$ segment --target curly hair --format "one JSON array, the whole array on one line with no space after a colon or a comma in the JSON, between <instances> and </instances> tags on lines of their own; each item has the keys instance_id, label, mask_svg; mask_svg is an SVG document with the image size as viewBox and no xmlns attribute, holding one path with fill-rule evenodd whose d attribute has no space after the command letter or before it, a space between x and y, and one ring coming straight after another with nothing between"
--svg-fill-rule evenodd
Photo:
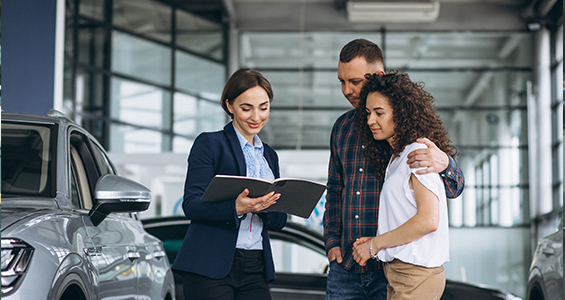
<instances>
[{"instance_id":1,"label":"curly hair","mask_svg":"<svg viewBox=\"0 0 565 300\"><path fill-rule=\"evenodd\" d=\"M366 81L360 93L360 100L355 119L357 132L360 134L365 145L364 154L370 165L374 167L378 178L382 180L385 174L386 168L391 157L403 151L406 146L414 142L419 138L424 137L435 143L437 147L453 158L458 154L458 150L452 145L442 122L434 107L435 99L430 93L424 90L424 83L411 81L408 75L394 71L390 71L386 75L370 74L365 75ZM393 111L393 117L395 136L391 146L386 140L376 141L367 123L366 103L368 94L376 92L380 93L387 98Z\"/></svg>"}]
</instances>

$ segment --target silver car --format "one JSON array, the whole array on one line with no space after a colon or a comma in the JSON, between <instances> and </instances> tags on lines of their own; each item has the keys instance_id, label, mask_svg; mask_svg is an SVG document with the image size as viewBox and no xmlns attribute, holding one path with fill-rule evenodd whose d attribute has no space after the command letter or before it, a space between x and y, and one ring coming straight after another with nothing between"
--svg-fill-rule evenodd
<instances>
[{"instance_id":1,"label":"silver car","mask_svg":"<svg viewBox=\"0 0 565 300\"><path fill-rule=\"evenodd\" d=\"M150 202L150 191L140 184L119 176L99 143L85 130L59 113L53 112L45 116L1 113L2 122L1 229L1 299L53 299L57 300L106 299L175 299L174 281L162 242L145 231L135 212L147 209Z\"/></svg>"},{"instance_id":2,"label":"silver car","mask_svg":"<svg viewBox=\"0 0 565 300\"><path fill-rule=\"evenodd\" d=\"M557 231L540 239L535 252L530 269L527 290L527 300L563 300L563 240L565 236L563 229L563 219L561 219Z\"/></svg>"}]
</instances>

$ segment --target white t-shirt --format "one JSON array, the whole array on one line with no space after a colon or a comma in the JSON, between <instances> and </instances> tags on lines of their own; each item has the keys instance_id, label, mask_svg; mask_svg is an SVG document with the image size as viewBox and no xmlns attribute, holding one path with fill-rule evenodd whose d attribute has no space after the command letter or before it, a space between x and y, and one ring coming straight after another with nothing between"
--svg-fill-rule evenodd
<instances>
[{"instance_id":1,"label":"white t-shirt","mask_svg":"<svg viewBox=\"0 0 565 300\"><path fill-rule=\"evenodd\" d=\"M417 213L417 205L415 200L414 191L410 189L409 184L410 174L414 173L418 180L438 197L439 205L439 222L437 230L407 244L384 249L378 252L378 258L382 261L389 262L396 258L404 262L426 267L438 267L449 261L449 249L448 220L445 187L438 173L430 173L423 175L415 174L416 169L410 169L407 163L407 155L416 149L427 148L424 144L415 142L407 146L394 161L389 162L386 171L384 183L380 196L378 227L377 236L397 228Z\"/></svg>"}]
</instances>

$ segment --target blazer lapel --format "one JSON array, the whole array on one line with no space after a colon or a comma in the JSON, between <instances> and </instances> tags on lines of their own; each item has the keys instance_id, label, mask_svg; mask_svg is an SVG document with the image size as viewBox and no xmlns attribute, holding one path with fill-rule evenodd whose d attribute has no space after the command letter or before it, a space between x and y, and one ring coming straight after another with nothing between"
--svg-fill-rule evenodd
<instances>
[{"instance_id":1,"label":"blazer lapel","mask_svg":"<svg viewBox=\"0 0 565 300\"><path fill-rule=\"evenodd\" d=\"M263 142L264 148L264 156L269 166L272 171L275 178L279 178L279 175L277 167L276 169L277 163L277 162L275 159L267 150L268 145L264 143Z\"/></svg>"},{"instance_id":2,"label":"blazer lapel","mask_svg":"<svg viewBox=\"0 0 565 300\"><path fill-rule=\"evenodd\" d=\"M244 157L239 140L237 136L233 125L231 124L234 122L229 122L224 128L224 132L227 138L231 145L237 163L239 168L239 172L240 176L246 176L246 166Z\"/></svg>"}]
</instances>

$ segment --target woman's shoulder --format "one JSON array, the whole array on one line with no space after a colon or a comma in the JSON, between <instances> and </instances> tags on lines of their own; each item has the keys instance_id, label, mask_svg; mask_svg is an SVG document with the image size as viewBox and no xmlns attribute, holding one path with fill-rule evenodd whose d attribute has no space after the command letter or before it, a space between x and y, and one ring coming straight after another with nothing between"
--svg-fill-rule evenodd
<instances>
[{"instance_id":1,"label":"woman's shoulder","mask_svg":"<svg viewBox=\"0 0 565 300\"><path fill-rule=\"evenodd\" d=\"M402 155L409 155L407 154L415 150L427 148L427 147L425 144L417 142L413 142L413 143L406 145L406 146L402 152Z\"/></svg>"},{"instance_id":2,"label":"woman's shoulder","mask_svg":"<svg viewBox=\"0 0 565 300\"><path fill-rule=\"evenodd\" d=\"M399 153L398 157L403 161L407 161L408 159L408 154L412 152L413 151L424 148L428 148L427 147L425 144L416 142L414 142L405 146L403 150Z\"/></svg>"},{"instance_id":3,"label":"woman's shoulder","mask_svg":"<svg viewBox=\"0 0 565 300\"><path fill-rule=\"evenodd\" d=\"M209 132L203 132L198 135L194 141L193 146L198 145L207 145L220 143L223 141L227 141L227 139L225 135L223 130L219 130L221 131Z\"/></svg>"},{"instance_id":4,"label":"woman's shoulder","mask_svg":"<svg viewBox=\"0 0 565 300\"><path fill-rule=\"evenodd\" d=\"M197 137L197 139L202 138L209 138L213 139L224 136L225 135L225 131L223 129L221 130L209 132L201 132Z\"/></svg>"}]
</instances>

